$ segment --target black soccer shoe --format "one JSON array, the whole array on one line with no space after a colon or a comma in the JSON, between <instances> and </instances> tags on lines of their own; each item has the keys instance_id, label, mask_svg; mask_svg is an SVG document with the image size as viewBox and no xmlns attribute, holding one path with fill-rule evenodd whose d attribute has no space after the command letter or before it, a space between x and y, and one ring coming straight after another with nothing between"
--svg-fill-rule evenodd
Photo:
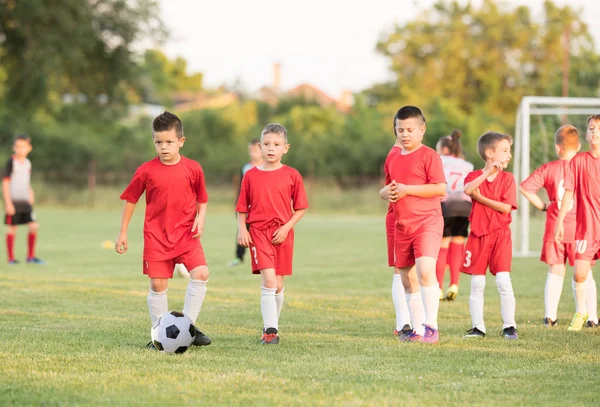
<instances>
[{"instance_id":1,"label":"black soccer shoe","mask_svg":"<svg viewBox=\"0 0 600 407\"><path fill-rule=\"evenodd\" d=\"M485 337L486 334L477 328L475 327L467 331L463 338L481 338Z\"/></svg>"},{"instance_id":2,"label":"black soccer shoe","mask_svg":"<svg viewBox=\"0 0 600 407\"><path fill-rule=\"evenodd\" d=\"M598 328L600 321L596 322L589 320L586 323L585 327L588 328Z\"/></svg>"},{"instance_id":3,"label":"black soccer shoe","mask_svg":"<svg viewBox=\"0 0 600 407\"><path fill-rule=\"evenodd\" d=\"M267 328L264 332L261 338L261 344L266 345L275 345L279 344L279 340L278 331L276 328Z\"/></svg>"},{"instance_id":4,"label":"black soccer shoe","mask_svg":"<svg viewBox=\"0 0 600 407\"><path fill-rule=\"evenodd\" d=\"M150 341L146 346L147 349L150 350L158 351L157 347L156 347L152 341Z\"/></svg>"},{"instance_id":5,"label":"black soccer shoe","mask_svg":"<svg viewBox=\"0 0 600 407\"><path fill-rule=\"evenodd\" d=\"M545 317L544 320L544 326L547 327L552 327L557 325L557 320L552 321L549 317Z\"/></svg>"},{"instance_id":6,"label":"black soccer shoe","mask_svg":"<svg viewBox=\"0 0 600 407\"><path fill-rule=\"evenodd\" d=\"M195 338L192 344L194 346L207 346L211 344L212 342L210 338L204 334L195 326L194 326L196 333Z\"/></svg>"}]
</instances>

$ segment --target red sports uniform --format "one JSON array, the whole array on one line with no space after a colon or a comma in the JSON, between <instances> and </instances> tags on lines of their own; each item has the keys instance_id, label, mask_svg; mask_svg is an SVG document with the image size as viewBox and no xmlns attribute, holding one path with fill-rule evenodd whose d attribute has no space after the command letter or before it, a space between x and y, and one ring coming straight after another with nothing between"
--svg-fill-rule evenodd
<instances>
[{"instance_id":1,"label":"red sports uniform","mask_svg":"<svg viewBox=\"0 0 600 407\"><path fill-rule=\"evenodd\" d=\"M441 241L443 229L443 219L441 211L441 197L425 198L413 196L406 196L394 203L395 223L394 250L395 256L395 267L400 268L409 267L415 264L415 259L425 256L437 258ZM440 157L434 150L423 145L416 150L408 154L396 154L389 162L390 179L402 184L413 185L437 184L446 182Z\"/></svg>"},{"instance_id":2,"label":"red sports uniform","mask_svg":"<svg viewBox=\"0 0 600 407\"><path fill-rule=\"evenodd\" d=\"M600 158L594 158L592 154L588 152L577 154L570 162L569 168L566 174L564 186L565 190L574 191L574 198L577 203L576 216L576 228L575 232L576 246L576 254L574 258L584 260L594 260L600 249ZM566 219L564 225L566 232L567 224Z\"/></svg>"},{"instance_id":3,"label":"red sports uniform","mask_svg":"<svg viewBox=\"0 0 600 407\"><path fill-rule=\"evenodd\" d=\"M511 214L504 214L489 207L473 199L473 204L469 219L471 229L468 239L465 252L465 261L461 269L463 273L474 275L485 275L488 267L494 276L497 272L511 271L512 253L512 241L510 228ZM516 183L514 177L511 173L500 171L492 182L486 179L479 187L480 195L496 201L511 205L513 211L517 209L516 192ZM465 185L483 174L481 169L468 174L465 180Z\"/></svg>"},{"instance_id":4,"label":"red sports uniform","mask_svg":"<svg viewBox=\"0 0 600 407\"><path fill-rule=\"evenodd\" d=\"M290 220L294 211L308 208L308 204L305 190L301 175L296 169L284 165L275 171L263 171L256 167L247 171L243 179L236 209L237 213L247 213L247 222L250 226L249 232L252 241L250 248L252 259L252 274L259 274L261 270L271 268L275 269L277 275L292 275L292 268L294 233L293 228L289 233L286 239L280 244L274 245L272 241L275 231Z\"/></svg>"},{"instance_id":5,"label":"red sports uniform","mask_svg":"<svg viewBox=\"0 0 600 407\"><path fill-rule=\"evenodd\" d=\"M575 257L575 232L576 216L575 199L571 208L567 213L564 220L564 237L562 243L556 243L554 239L554 234L556 222L565 190L564 186L565 182L565 175L568 170L569 165L569 161L565 160L556 160L543 165L532 173L526 180L521 183L521 187L528 192L534 194L538 192L542 187L546 189L548 197L552 204L547 207L545 229L541 257L541 261L549 265L560 264L564 264L568 260L570 265L573 266Z\"/></svg>"},{"instance_id":6,"label":"red sports uniform","mask_svg":"<svg viewBox=\"0 0 600 407\"><path fill-rule=\"evenodd\" d=\"M130 183L119 198L136 204L141 196L146 191L146 205L144 230L143 272L152 278L172 278L175 263L182 263L190 270L206 263L200 240L193 237L192 227L196 215L197 203L207 203L208 199L203 170L199 163L182 156L180 161L174 165L164 165L158 157L141 165L135 173Z\"/></svg>"},{"instance_id":7,"label":"red sports uniform","mask_svg":"<svg viewBox=\"0 0 600 407\"><path fill-rule=\"evenodd\" d=\"M386 216L386 233L387 241L388 263L389 267L394 267L395 263L394 250L394 241L395 219L395 215L393 210L394 206L390 201ZM396 155L401 153L402 149L398 146L393 146L389 153L384 164L385 185L387 185L391 182L391 178L389 172L389 163Z\"/></svg>"}]
</instances>

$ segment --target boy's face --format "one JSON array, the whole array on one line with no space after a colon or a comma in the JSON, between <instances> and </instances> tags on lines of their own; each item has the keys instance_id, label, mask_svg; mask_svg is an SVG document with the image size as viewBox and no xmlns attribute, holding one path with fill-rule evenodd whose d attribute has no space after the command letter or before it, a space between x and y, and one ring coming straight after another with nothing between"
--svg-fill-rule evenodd
<instances>
[{"instance_id":1,"label":"boy's face","mask_svg":"<svg viewBox=\"0 0 600 407\"><path fill-rule=\"evenodd\" d=\"M596 120L590 120L586 133L586 139L592 148L595 149L600 148L600 121Z\"/></svg>"},{"instance_id":2,"label":"boy's face","mask_svg":"<svg viewBox=\"0 0 600 407\"><path fill-rule=\"evenodd\" d=\"M184 145L185 137L179 139L174 128L168 131L156 132L153 135L153 140L156 151L159 158L164 164L176 164L179 160L179 149Z\"/></svg>"},{"instance_id":3,"label":"boy's face","mask_svg":"<svg viewBox=\"0 0 600 407\"><path fill-rule=\"evenodd\" d=\"M410 118L403 120L397 120L395 128L396 136L400 142L404 150L409 151L413 151L421 146L423 137L426 129L426 126L420 118Z\"/></svg>"},{"instance_id":4,"label":"boy's face","mask_svg":"<svg viewBox=\"0 0 600 407\"><path fill-rule=\"evenodd\" d=\"M251 162L260 162L262 159L260 143L256 144L249 144L248 147L248 154Z\"/></svg>"},{"instance_id":5,"label":"boy's face","mask_svg":"<svg viewBox=\"0 0 600 407\"><path fill-rule=\"evenodd\" d=\"M501 163L503 168L506 169L512 157L511 150L511 144L508 140L504 139L499 141L490 149L486 150L486 154L488 158L488 162L497 162Z\"/></svg>"},{"instance_id":6,"label":"boy's face","mask_svg":"<svg viewBox=\"0 0 600 407\"><path fill-rule=\"evenodd\" d=\"M25 158L31 152L32 148L32 146L28 141L24 140L17 140L14 142L13 149L16 157L21 158Z\"/></svg>"},{"instance_id":7,"label":"boy's face","mask_svg":"<svg viewBox=\"0 0 600 407\"><path fill-rule=\"evenodd\" d=\"M276 133L267 133L262 136L260 146L263 162L273 164L281 161L283 155L286 154L289 148L289 144L286 142L285 138L282 134Z\"/></svg>"}]
</instances>

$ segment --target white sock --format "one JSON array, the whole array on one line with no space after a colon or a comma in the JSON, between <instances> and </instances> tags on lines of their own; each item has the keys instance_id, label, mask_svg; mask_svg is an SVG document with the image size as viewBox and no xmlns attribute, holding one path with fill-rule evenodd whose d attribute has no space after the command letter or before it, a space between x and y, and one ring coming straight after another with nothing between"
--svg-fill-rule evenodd
<instances>
[{"instance_id":1,"label":"white sock","mask_svg":"<svg viewBox=\"0 0 600 407\"><path fill-rule=\"evenodd\" d=\"M412 329L419 335L424 335L424 331L425 313L422 300L421 292L417 292L410 294L406 294L407 307L409 311L410 315Z\"/></svg>"},{"instance_id":2,"label":"white sock","mask_svg":"<svg viewBox=\"0 0 600 407\"><path fill-rule=\"evenodd\" d=\"M155 292L150 289L147 298L147 302L152 324L157 320L160 316L169 311L168 307L167 290L160 292Z\"/></svg>"},{"instance_id":3,"label":"white sock","mask_svg":"<svg viewBox=\"0 0 600 407\"><path fill-rule=\"evenodd\" d=\"M276 292L275 297L277 308L277 320L279 321L280 316L282 308L284 301L284 289L281 289L283 290L279 293L277 293Z\"/></svg>"},{"instance_id":4,"label":"white sock","mask_svg":"<svg viewBox=\"0 0 600 407\"><path fill-rule=\"evenodd\" d=\"M434 329L438 330L438 322L437 320L439 308L439 285L437 283L428 287L420 286L425 314L425 324Z\"/></svg>"},{"instance_id":5,"label":"white sock","mask_svg":"<svg viewBox=\"0 0 600 407\"><path fill-rule=\"evenodd\" d=\"M185 296L184 304L183 313L189 317L194 324L195 324L201 309L207 290L207 281L190 279L187 288Z\"/></svg>"},{"instance_id":6,"label":"white sock","mask_svg":"<svg viewBox=\"0 0 600 407\"><path fill-rule=\"evenodd\" d=\"M278 329L277 306L275 295L276 293L276 288L269 288L261 287L261 311L263 318L263 326L265 329L269 328L273 328Z\"/></svg>"},{"instance_id":7,"label":"white sock","mask_svg":"<svg viewBox=\"0 0 600 407\"><path fill-rule=\"evenodd\" d=\"M586 282L586 296L585 294L586 302L586 307L588 315L588 320L593 322L598 323L597 306L597 288L596 283L591 270L590 270L587 277Z\"/></svg>"},{"instance_id":8,"label":"white sock","mask_svg":"<svg viewBox=\"0 0 600 407\"><path fill-rule=\"evenodd\" d=\"M553 321L557 321L557 314L558 308L563 286L564 277L553 273L548 273L546 282L544 295L545 303L545 317L549 318Z\"/></svg>"},{"instance_id":9,"label":"white sock","mask_svg":"<svg viewBox=\"0 0 600 407\"><path fill-rule=\"evenodd\" d=\"M572 280L572 285L575 302L576 308L576 313L586 314L586 282L578 283Z\"/></svg>"},{"instance_id":10,"label":"white sock","mask_svg":"<svg viewBox=\"0 0 600 407\"><path fill-rule=\"evenodd\" d=\"M501 306L501 312L503 323L503 328L513 327L516 328L515 314L516 310L516 302L511 281L510 272L498 272L496 275L496 283L499 294L500 292Z\"/></svg>"},{"instance_id":11,"label":"white sock","mask_svg":"<svg viewBox=\"0 0 600 407\"><path fill-rule=\"evenodd\" d=\"M484 291L486 284L486 277L483 275L471 275L471 290L469 300L469 305L472 322L472 327L477 329L484 333L486 333L483 314L484 314Z\"/></svg>"},{"instance_id":12,"label":"white sock","mask_svg":"<svg viewBox=\"0 0 600 407\"><path fill-rule=\"evenodd\" d=\"M407 304L406 300L406 296L404 288L400 274L393 274L392 291L392 297L396 315L396 324L395 329L400 332L406 324L410 324L410 315Z\"/></svg>"}]
</instances>

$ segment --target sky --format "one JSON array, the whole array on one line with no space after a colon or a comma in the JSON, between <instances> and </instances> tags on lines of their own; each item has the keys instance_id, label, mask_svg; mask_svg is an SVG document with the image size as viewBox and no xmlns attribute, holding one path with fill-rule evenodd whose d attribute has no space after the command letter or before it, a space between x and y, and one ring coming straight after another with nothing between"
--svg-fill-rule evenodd
<instances>
[{"instance_id":1,"label":"sky","mask_svg":"<svg viewBox=\"0 0 600 407\"><path fill-rule=\"evenodd\" d=\"M284 91L302 83L312 83L334 97L339 97L343 90L357 91L391 78L386 59L375 51L376 42L386 33L393 30L396 24L402 24L418 16L419 12L430 7L436 0L374 0L355 2L336 0L306 0L299 2L276 0L223 0L217 1L195 0L160 0L163 17L172 37L160 47L171 59L179 55L188 61L189 72L203 72L205 87L216 87L223 84L231 85L240 80L244 90L254 91L273 82L273 63L281 63L281 80ZM595 39L596 45L600 50L600 0L553 0L558 5L568 4L585 12L583 17ZM541 13L543 0L504 0L497 2L506 6L527 5L536 13Z\"/></svg>"}]
</instances>

